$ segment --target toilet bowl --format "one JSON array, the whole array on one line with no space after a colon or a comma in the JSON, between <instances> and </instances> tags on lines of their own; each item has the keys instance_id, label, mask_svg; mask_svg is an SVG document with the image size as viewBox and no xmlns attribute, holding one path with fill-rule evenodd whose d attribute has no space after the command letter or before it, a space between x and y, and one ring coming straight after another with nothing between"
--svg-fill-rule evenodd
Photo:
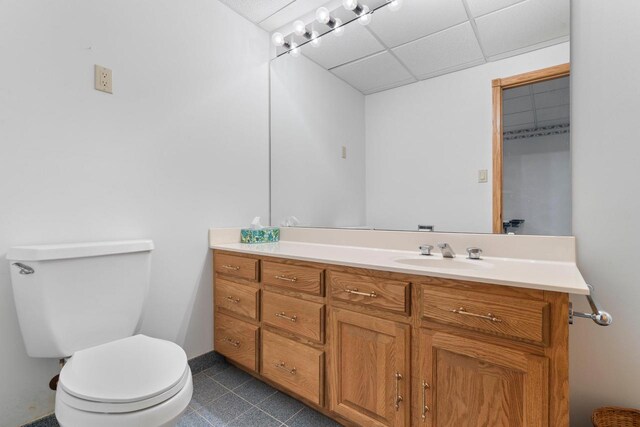
<instances>
[{"instance_id":1,"label":"toilet bowl","mask_svg":"<svg viewBox=\"0 0 640 427\"><path fill-rule=\"evenodd\" d=\"M172 342L135 334L140 322L150 280L151 252L154 247L152 240L122 241L26 246L10 248L7 255L11 270L11 278L20 327L28 356L69 360L60 372L55 405L55 414L62 427L151 427L172 426L188 406L193 392L192 378L184 350Z\"/></svg>"},{"instance_id":2,"label":"toilet bowl","mask_svg":"<svg viewBox=\"0 0 640 427\"><path fill-rule=\"evenodd\" d=\"M136 335L79 351L72 356L61 371L56 398L55 413L61 427L134 427L149 427L174 426L190 402L193 390L191 374L184 351L174 343L141 335Z\"/></svg>"}]
</instances>

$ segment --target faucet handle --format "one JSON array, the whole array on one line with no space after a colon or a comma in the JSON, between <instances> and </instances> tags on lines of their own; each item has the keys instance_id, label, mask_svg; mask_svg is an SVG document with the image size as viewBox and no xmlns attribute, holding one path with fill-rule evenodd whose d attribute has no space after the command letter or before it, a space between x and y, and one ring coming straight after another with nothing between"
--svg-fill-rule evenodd
<instances>
[{"instance_id":1,"label":"faucet handle","mask_svg":"<svg viewBox=\"0 0 640 427\"><path fill-rule=\"evenodd\" d=\"M421 255L430 256L431 254L431 252L435 246L429 245L424 244L419 246L420 252L421 250Z\"/></svg>"},{"instance_id":2,"label":"faucet handle","mask_svg":"<svg viewBox=\"0 0 640 427\"><path fill-rule=\"evenodd\" d=\"M467 248L468 258L469 259L475 260L479 260L481 259L481 255L483 252L481 248L475 247L471 247Z\"/></svg>"}]
</instances>

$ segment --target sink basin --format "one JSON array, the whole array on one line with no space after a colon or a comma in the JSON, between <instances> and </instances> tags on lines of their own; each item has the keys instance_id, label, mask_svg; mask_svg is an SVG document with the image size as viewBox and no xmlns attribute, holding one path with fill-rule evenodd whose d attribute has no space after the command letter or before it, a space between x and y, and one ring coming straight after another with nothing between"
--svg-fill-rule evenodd
<instances>
[{"instance_id":1,"label":"sink basin","mask_svg":"<svg viewBox=\"0 0 640 427\"><path fill-rule=\"evenodd\" d=\"M468 270L488 269L493 267L493 265L484 260L472 260L457 257L452 259L432 256L419 256L417 257L395 259L396 262L407 265L418 267L445 269Z\"/></svg>"}]
</instances>

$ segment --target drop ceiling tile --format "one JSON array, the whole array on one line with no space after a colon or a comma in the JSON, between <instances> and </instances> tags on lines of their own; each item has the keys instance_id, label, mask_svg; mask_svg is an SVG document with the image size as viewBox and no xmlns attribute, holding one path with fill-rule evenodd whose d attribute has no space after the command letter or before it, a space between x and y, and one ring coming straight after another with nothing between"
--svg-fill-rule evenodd
<instances>
[{"instance_id":1,"label":"drop ceiling tile","mask_svg":"<svg viewBox=\"0 0 640 427\"><path fill-rule=\"evenodd\" d=\"M364 93L371 93L411 82L416 81L396 59L389 52L385 51L366 58L335 68L331 70L334 74Z\"/></svg>"},{"instance_id":2,"label":"drop ceiling tile","mask_svg":"<svg viewBox=\"0 0 640 427\"><path fill-rule=\"evenodd\" d=\"M295 1L296 0L219 0L249 20L255 23L258 23L279 11Z\"/></svg>"},{"instance_id":3,"label":"drop ceiling tile","mask_svg":"<svg viewBox=\"0 0 640 427\"><path fill-rule=\"evenodd\" d=\"M324 6L327 2L327 0L295 0L276 13L262 20L259 24L259 26L268 32L272 32L298 19L301 19L306 22L315 18L315 12L320 6ZM327 6L332 8L331 5L327 5Z\"/></svg>"},{"instance_id":4,"label":"drop ceiling tile","mask_svg":"<svg viewBox=\"0 0 640 427\"><path fill-rule=\"evenodd\" d=\"M502 9L524 1L525 0L467 0L467 4L471 13L473 17L477 17Z\"/></svg>"},{"instance_id":5,"label":"drop ceiling tile","mask_svg":"<svg viewBox=\"0 0 640 427\"><path fill-rule=\"evenodd\" d=\"M504 115L503 120L503 127L510 127L532 123L534 123L534 115L533 111L524 112Z\"/></svg>"},{"instance_id":6,"label":"drop ceiling tile","mask_svg":"<svg viewBox=\"0 0 640 427\"><path fill-rule=\"evenodd\" d=\"M570 86L570 79L567 75L567 77L563 77L538 83L532 85L534 93L540 93L555 90L569 88Z\"/></svg>"},{"instance_id":7,"label":"drop ceiling tile","mask_svg":"<svg viewBox=\"0 0 640 427\"><path fill-rule=\"evenodd\" d=\"M303 54L325 68L329 69L370 55L377 52L384 50L384 47L365 27L355 22L345 26L344 34L339 37L332 33L327 34L321 37L321 45L318 47L314 47L308 44L301 49Z\"/></svg>"},{"instance_id":8,"label":"drop ceiling tile","mask_svg":"<svg viewBox=\"0 0 640 427\"><path fill-rule=\"evenodd\" d=\"M540 121L544 121L564 119L570 119L570 108L568 104L564 106L560 106L548 108L542 108L536 110L537 119Z\"/></svg>"},{"instance_id":9,"label":"drop ceiling tile","mask_svg":"<svg viewBox=\"0 0 640 427\"><path fill-rule=\"evenodd\" d=\"M569 88L565 88L567 89L562 89L540 93L535 95L535 102L536 108L543 108L559 106L564 105L568 105L570 102Z\"/></svg>"},{"instance_id":10,"label":"drop ceiling tile","mask_svg":"<svg viewBox=\"0 0 640 427\"><path fill-rule=\"evenodd\" d=\"M393 49L393 51L412 73L420 78L427 78L439 74L472 65L476 65L485 61L469 21L456 26Z\"/></svg>"},{"instance_id":11,"label":"drop ceiling tile","mask_svg":"<svg viewBox=\"0 0 640 427\"><path fill-rule=\"evenodd\" d=\"M510 99L503 100L503 108L504 114L509 114L533 110L533 106L532 99L531 95L524 96Z\"/></svg>"},{"instance_id":12,"label":"drop ceiling tile","mask_svg":"<svg viewBox=\"0 0 640 427\"><path fill-rule=\"evenodd\" d=\"M530 91L529 86L521 86L513 88L507 89L503 91L503 100L524 96L530 95Z\"/></svg>"},{"instance_id":13,"label":"drop ceiling tile","mask_svg":"<svg viewBox=\"0 0 640 427\"><path fill-rule=\"evenodd\" d=\"M508 52L521 51L550 43L564 41L569 37L570 25L570 9L569 0L528 0L483 16L475 20L483 50L488 57L500 57Z\"/></svg>"},{"instance_id":14,"label":"drop ceiling tile","mask_svg":"<svg viewBox=\"0 0 640 427\"><path fill-rule=\"evenodd\" d=\"M372 17L369 27L387 47L394 47L440 31L468 20L462 0L405 0L401 8L395 12L386 7L377 10Z\"/></svg>"}]
</instances>

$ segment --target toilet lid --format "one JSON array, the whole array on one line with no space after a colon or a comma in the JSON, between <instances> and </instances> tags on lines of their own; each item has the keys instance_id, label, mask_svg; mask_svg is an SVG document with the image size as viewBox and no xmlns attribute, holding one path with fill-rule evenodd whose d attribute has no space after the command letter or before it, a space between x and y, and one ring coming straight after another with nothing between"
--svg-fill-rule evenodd
<instances>
[{"instance_id":1,"label":"toilet lid","mask_svg":"<svg viewBox=\"0 0 640 427\"><path fill-rule=\"evenodd\" d=\"M152 398L165 392L177 385L184 377L185 372L188 368L186 355L183 349L174 343L141 335L137 335L76 352L60 373L59 384L67 393L78 398L95 402L119 403L136 402Z\"/></svg>"}]
</instances>

